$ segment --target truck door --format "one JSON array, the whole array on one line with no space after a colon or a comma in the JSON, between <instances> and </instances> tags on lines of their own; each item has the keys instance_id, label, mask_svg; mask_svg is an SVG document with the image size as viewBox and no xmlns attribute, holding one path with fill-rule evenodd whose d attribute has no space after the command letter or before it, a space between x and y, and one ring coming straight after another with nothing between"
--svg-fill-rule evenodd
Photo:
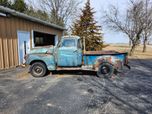
<instances>
[{"instance_id":1,"label":"truck door","mask_svg":"<svg viewBox=\"0 0 152 114\"><path fill-rule=\"evenodd\" d=\"M79 65L80 63L78 61L78 53L77 44L77 40L75 39L69 38L66 38L62 39L61 43L58 48L57 55L57 65L63 67L75 67Z\"/></svg>"}]
</instances>

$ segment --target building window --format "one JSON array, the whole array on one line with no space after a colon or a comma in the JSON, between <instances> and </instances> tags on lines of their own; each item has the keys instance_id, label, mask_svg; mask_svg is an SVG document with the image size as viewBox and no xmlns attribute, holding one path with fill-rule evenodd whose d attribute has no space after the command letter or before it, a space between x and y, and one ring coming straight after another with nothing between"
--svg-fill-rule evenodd
<instances>
[{"instance_id":1,"label":"building window","mask_svg":"<svg viewBox=\"0 0 152 114\"><path fill-rule=\"evenodd\" d=\"M33 34L34 39L33 37L34 40L33 41L35 47L42 46L48 46L53 45L54 47L55 43L55 35L50 34L46 33L45 33L34 31Z\"/></svg>"}]
</instances>

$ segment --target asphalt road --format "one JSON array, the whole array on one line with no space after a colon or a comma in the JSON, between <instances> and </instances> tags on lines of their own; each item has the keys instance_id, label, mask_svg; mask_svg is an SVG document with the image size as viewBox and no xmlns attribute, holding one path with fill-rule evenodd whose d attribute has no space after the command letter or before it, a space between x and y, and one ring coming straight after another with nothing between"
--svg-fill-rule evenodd
<instances>
[{"instance_id":1,"label":"asphalt road","mask_svg":"<svg viewBox=\"0 0 152 114\"><path fill-rule=\"evenodd\" d=\"M49 75L43 78L35 78L31 76L27 73L27 70L19 68L15 70L5 71L0 71L0 114L152 114L152 60L140 60L131 60L131 64L132 68L131 70L125 69L123 73L121 73L109 80L96 77L94 72L82 72L74 71L68 72L64 71L58 72L54 72L53 75Z\"/></svg>"}]
</instances>

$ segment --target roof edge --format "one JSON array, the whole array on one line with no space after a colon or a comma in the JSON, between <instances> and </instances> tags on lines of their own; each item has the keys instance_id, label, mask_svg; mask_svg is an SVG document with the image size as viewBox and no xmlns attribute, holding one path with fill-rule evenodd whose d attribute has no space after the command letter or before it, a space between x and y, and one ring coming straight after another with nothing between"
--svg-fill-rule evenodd
<instances>
[{"instance_id":1,"label":"roof edge","mask_svg":"<svg viewBox=\"0 0 152 114\"><path fill-rule=\"evenodd\" d=\"M26 14L22 13L19 12L6 7L0 6L0 11L4 12L2 13L7 13L13 15L13 16L22 18L30 21L35 22L48 26L58 29L62 30L66 30L67 29L61 26L59 26L55 24L50 23L46 21L44 21L35 17L30 16Z\"/></svg>"}]
</instances>

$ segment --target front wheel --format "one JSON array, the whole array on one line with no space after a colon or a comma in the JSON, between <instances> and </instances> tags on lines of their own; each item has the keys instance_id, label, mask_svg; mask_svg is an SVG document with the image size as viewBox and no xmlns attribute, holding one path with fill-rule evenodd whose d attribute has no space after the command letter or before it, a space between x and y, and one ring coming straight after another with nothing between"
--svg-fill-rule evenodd
<instances>
[{"instance_id":1,"label":"front wheel","mask_svg":"<svg viewBox=\"0 0 152 114\"><path fill-rule=\"evenodd\" d=\"M47 71L46 65L44 63L40 62L36 62L32 64L30 71L31 71L31 75L35 77L42 77L46 75Z\"/></svg>"},{"instance_id":2,"label":"front wheel","mask_svg":"<svg viewBox=\"0 0 152 114\"><path fill-rule=\"evenodd\" d=\"M97 70L97 75L100 77L111 78L114 72L114 68L113 65L107 62L103 63L99 66L98 72Z\"/></svg>"}]
</instances>

